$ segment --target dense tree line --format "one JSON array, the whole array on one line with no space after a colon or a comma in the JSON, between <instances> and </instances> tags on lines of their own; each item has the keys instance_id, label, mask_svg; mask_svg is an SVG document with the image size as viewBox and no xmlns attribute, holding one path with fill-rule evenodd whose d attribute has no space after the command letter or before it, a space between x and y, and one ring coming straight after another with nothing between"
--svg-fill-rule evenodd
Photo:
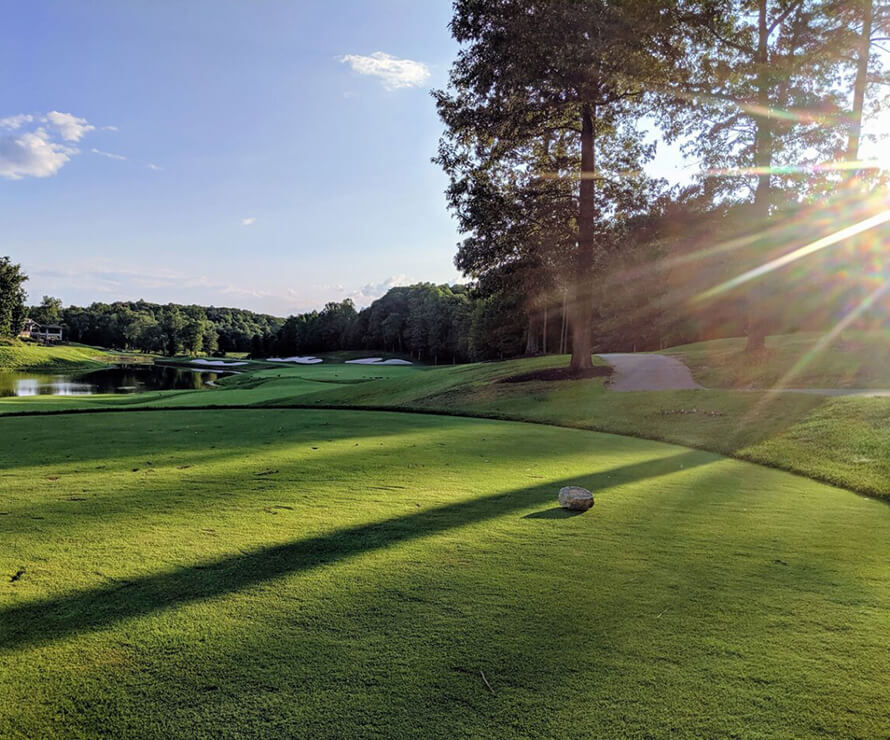
<instances>
[{"instance_id":1,"label":"dense tree line","mask_svg":"<svg viewBox=\"0 0 890 740\"><path fill-rule=\"evenodd\" d=\"M280 355L289 356L344 350L383 351L408 355L417 360L434 364L495 359L521 354L526 336L524 312L519 296L496 292L486 293L478 288L420 283L410 286L393 288L366 308L357 312L351 300L329 303L321 310L289 317L276 334L257 339L254 353L258 356Z\"/></svg>"},{"instance_id":2,"label":"dense tree line","mask_svg":"<svg viewBox=\"0 0 890 740\"><path fill-rule=\"evenodd\" d=\"M64 326L66 338L71 341L107 347L170 355L187 354L220 354L251 351L253 338L275 333L284 319L240 309L171 304L161 305L144 301L104 303L94 303L87 307L72 306L62 309L55 298L45 297L42 304L31 309L29 313L36 320L46 322L59 322Z\"/></svg>"},{"instance_id":3,"label":"dense tree line","mask_svg":"<svg viewBox=\"0 0 890 740\"><path fill-rule=\"evenodd\" d=\"M521 355L526 339L526 313L520 295L497 288L420 284L394 288L359 312L350 299L329 303L321 310L304 313L284 319L239 309L149 303L145 301L103 303L63 308L60 300L46 295L40 304L20 311L22 320L26 315L43 324L62 324L66 340L105 347L169 355L223 355L230 352L247 352L256 357L308 354L344 350L369 350L406 354L422 362L445 363L495 359Z\"/></svg>"}]
</instances>

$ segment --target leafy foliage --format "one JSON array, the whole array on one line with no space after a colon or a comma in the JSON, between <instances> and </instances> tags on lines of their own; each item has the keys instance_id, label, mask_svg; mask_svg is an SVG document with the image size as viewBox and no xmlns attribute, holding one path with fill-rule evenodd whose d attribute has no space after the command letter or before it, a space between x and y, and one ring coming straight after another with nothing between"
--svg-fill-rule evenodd
<instances>
[{"instance_id":1,"label":"leafy foliage","mask_svg":"<svg viewBox=\"0 0 890 740\"><path fill-rule=\"evenodd\" d=\"M68 307L61 312L61 318L67 330L66 336L72 341L101 346L128 349L172 355L183 354L250 352L252 337L274 332L284 323L282 319L241 309L177 305L173 304L162 305L141 301L136 302L94 303L87 307Z\"/></svg>"},{"instance_id":2,"label":"leafy foliage","mask_svg":"<svg viewBox=\"0 0 890 740\"><path fill-rule=\"evenodd\" d=\"M9 257L0 257L0 338L16 337L20 330L26 316L26 310L25 306L26 294L23 287L28 278L22 271L20 265L12 263Z\"/></svg>"}]
</instances>

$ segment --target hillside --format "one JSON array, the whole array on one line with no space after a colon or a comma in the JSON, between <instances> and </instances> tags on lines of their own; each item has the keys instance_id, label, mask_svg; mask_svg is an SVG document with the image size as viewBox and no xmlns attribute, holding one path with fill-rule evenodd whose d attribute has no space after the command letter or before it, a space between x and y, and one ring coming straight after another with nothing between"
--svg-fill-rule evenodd
<instances>
[{"instance_id":1,"label":"hillside","mask_svg":"<svg viewBox=\"0 0 890 740\"><path fill-rule=\"evenodd\" d=\"M20 342L0 343L0 371L30 371L46 373L81 372L98 369L119 361L120 356L97 348L81 345L45 346Z\"/></svg>"},{"instance_id":2,"label":"hillside","mask_svg":"<svg viewBox=\"0 0 890 740\"><path fill-rule=\"evenodd\" d=\"M846 331L828 341L823 334L810 332L767 337L765 353L751 355L744 352L745 338L735 338L716 340L674 347L661 352L680 359L689 367L698 383L710 388L848 388L855 389L890 388L890 335L882 331Z\"/></svg>"}]
</instances>

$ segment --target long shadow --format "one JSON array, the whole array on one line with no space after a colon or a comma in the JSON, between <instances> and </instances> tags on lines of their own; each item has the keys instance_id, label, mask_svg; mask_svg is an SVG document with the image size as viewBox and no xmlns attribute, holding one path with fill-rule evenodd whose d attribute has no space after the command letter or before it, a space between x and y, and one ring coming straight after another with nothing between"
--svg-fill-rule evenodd
<instances>
[{"instance_id":1,"label":"long shadow","mask_svg":"<svg viewBox=\"0 0 890 740\"><path fill-rule=\"evenodd\" d=\"M204 428L197 446L206 448L209 442L218 442L219 448L215 453L205 453L208 459L230 453L244 455L244 438L232 438L226 432L214 437L213 422L239 424L243 421L229 415L230 411L243 412L254 417L253 425L276 424L279 414L283 420L291 420L294 412L303 412L300 428L287 428L288 434L308 438L305 431L316 432L320 437L337 439L398 436L404 434L404 415L391 414L398 423L391 425L365 422L342 427L346 434L325 420L309 426L305 425L306 414L314 414L322 420L321 412L330 413L332 409L270 407L254 406L250 407L221 407L185 409L96 409L58 413L33 413L17 416L12 414L0 415L0 438L14 439L23 446L28 443L21 441L23 434L34 435L40 428L24 425L93 423L97 415L110 415L101 423L104 434L117 422L122 435L132 435L136 432L170 430L166 438L151 440L152 445L127 450L125 459L113 444L96 445L96 435L70 426L60 426L57 430L79 446L62 448L76 452L76 457L59 456L51 461L61 466L118 460L126 468L126 459L151 459L152 455L182 454L196 456L194 439L178 432L193 431L199 424ZM8 445L0 454L0 473L19 468L43 466L45 461L27 454L16 454L13 445ZM441 431L467 422L455 416L450 421L429 413L427 424ZM135 412L157 416L157 422L137 430L130 416L115 417L117 413L131 414ZM267 440L277 440L274 433L262 428L262 442L252 444L251 449L264 450L269 448L262 443ZM336 413L365 414L364 410L336 409ZM421 415L415 415L414 425L424 425ZM293 440L289 437L280 444L290 444ZM169 446L174 442L182 442L181 446ZM481 424L492 420L479 419ZM199 411L204 418L194 416ZM182 428L169 430L177 425Z\"/></svg>"},{"instance_id":2,"label":"long shadow","mask_svg":"<svg viewBox=\"0 0 890 740\"><path fill-rule=\"evenodd\" d=\"M524 516L525 519L568 519L586 513L581 511L564 509L560 507L553 507L553 508L531 513Z\"/></svg>"},{"instance_id":3,"label":"long shadow","mask_svg":"<svg viewBox=\"0 0 890 740\"><path fill-rule=\"evenodd\" d=\"M502 492L389 519L381 522L345 528L332 533L275 546L70 594L10 607L0 612L0 650L12 650L106 627L124 619L147 615L164 609L223 595L284 576L339 562L348 558L490 519L551 500L556 489L570 483L582 483L587 487L600 492L618 485L653 478L712 463L720 457L706 453L690 451L675 455L527 488Z\"/></svg>"},{"instance_id":4,"label":"long shadow","mask_svg":"<svg viewBox=\"0 0 890 740\"><path fill-rule=\"evenodd\" d=\"M51 526L64 527L67 537L83 530L95 520L110 521L144 516L169 506L185 512L212 506L223 500L231 504L256 495L256 485L262 483L281 486L284 482L306 482L314 477L329 483L336 482L338 473L345 465L347 470L372 462L382 452L393 455L392 439L397 438L402 451L417 456L429 451L440 453L445 446L438 434L431 440L427 439L429 425L414 421L411 426L400 426L398 430L381 431L377 436L389 439L386 448L345 444L375 434L378 425L339 427L318 426L311 429L312 434L288 434L283 439L272 433L266 442L247 447L226 442L218 449L195 452L180 447L156 449L164 440L159 440L136 454L114 458L114 466L103 466L104 472L118 476L101 490L91 490L80 496L80 486L65 480L79 474L66 468L82 465L85 456L81 455L52 470L60 476L52 495L36 502L24 495L15 505L2 505L4 518L0 524L0 532L7 534L29 532L35 519L43 520L42 531ZM318 448L309 458L281 459L281 451L303 445ZM597 454L614 452L622 446L607 438L597 443ZM498 449L499 462L519 462L524 460L517 453ZM225 466L228 461L235 461L249 472L236 476ZM451 449L468 450L466 441L445 439ZM451 424L435 424L436 432L447 431ZM213 464L217 469L212 475L204 468ZM267 468L274 474L268 478L261 477ZM557 463L559 456L554 454L547 459ZM175 439L192 439L188 434ZM1 463L0 472L8 472Z\"/></svg>"}]
</instances>

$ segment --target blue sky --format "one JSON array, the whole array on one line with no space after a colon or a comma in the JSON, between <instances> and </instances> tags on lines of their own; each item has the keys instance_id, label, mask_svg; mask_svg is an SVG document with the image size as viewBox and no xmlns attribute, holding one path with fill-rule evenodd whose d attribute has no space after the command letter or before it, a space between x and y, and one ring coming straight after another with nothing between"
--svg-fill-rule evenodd
<instances>
[{"instance_id":1,"label":"blue sky","mask_svg":"<svg viewBox=\"0 0 890 740\"><path fill-rule=\"evenodd\" d=\"M190 0L183 2L148 0L31 0L7 6L0 32L0 78L4 92L0 116L0 253L20 262L32 279L27 286L33 303L46 293L73 304L130 299L237 306L284 315L350 296L363 306L391 285L423 280L441 282L459 279L452 262L458 235L444 203L445 177L431 161L441 129L429 91L444 84L457 47L447 32L451 0Z\"/></svg>"}]
</instances>

